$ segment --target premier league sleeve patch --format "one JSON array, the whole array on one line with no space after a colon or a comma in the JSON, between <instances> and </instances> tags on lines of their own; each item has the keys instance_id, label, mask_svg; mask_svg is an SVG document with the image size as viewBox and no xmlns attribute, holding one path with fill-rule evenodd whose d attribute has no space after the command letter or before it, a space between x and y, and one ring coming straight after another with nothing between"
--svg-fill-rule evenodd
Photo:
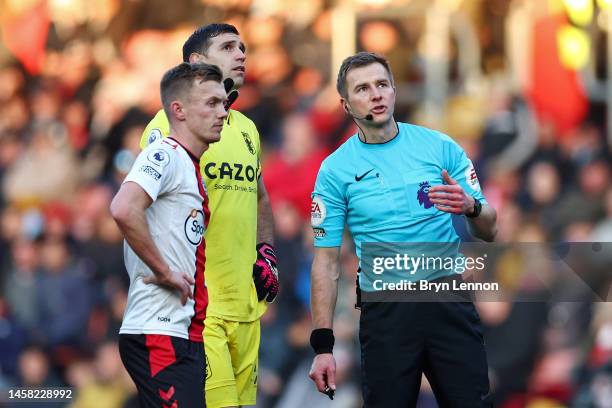
<instances>
[{"instance_id":1,"label":"premier league sleeve patch","mask_svg":"<svg viewBox=\"0 0 612 408\"><path fill-rule=\"evenodd\" d=\"M167 152L161 149L157 149L148 153L147 158L147 160L156 165L163 168L164 167L168 164L170 160L169 156Z\"/></svg>"}]
</instances>

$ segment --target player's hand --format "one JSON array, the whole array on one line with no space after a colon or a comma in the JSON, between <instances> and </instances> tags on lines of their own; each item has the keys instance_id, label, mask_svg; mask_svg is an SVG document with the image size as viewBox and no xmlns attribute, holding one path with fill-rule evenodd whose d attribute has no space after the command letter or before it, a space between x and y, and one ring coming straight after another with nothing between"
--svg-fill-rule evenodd
<instances>
[{"instance_id":1,"label":"player's hand","mask_svg":"<svg viewBox=\"0 0 612 408\"><path fill-rule=\"evenodd\" d=\"M474 206L475 202L473 197L466 193L460 185L448 174L447 170L442 170L442 177L445 184L432 186L429 190L428 195L431 201L438 210L459 215L472 213L474 210Z\"/></svg>"},{"instance_id":2,"label":"player's hand","mask_svg":"<svg viewBox=\"0 0 612 408\"><path fill-rule=\"evenodd\" d=\"M309 373L309 376L315 384L318 391L322 393L325 393L327 387L334 391L336 390L335 375L336 371L336 363L332 353L323 353L315 356Z\"/></svg>"},{"instance_id":3,"label":"player's hand","mask_svg":"<svg viewBox=\"0 0 612 408\"><path fill-rule=\"evenodd\" d=\"M193 292L191 286L195 284L194 278L182 272L173 271L172 269L168 268L165 272L157 275L153 275L143 278L143 282L146 284L155 284L178 290L181 298L182 305L185 305L189 298L193 299Z\"/></svg>"},{"instance_id":4,"label":"player's hand","mask_svg":"<svg viewBox=\"0 0 612 408\"><path fill-rule=\"evenodd\" d=\"M253 278L259 301L264 299L268 302L273 302L279 292L279 282L277 264L277 258L274 249L270 244L265 243L261 243L256 246L257 254L257 258L255 263L253 266Z\"/></svg>"}]
</instances>

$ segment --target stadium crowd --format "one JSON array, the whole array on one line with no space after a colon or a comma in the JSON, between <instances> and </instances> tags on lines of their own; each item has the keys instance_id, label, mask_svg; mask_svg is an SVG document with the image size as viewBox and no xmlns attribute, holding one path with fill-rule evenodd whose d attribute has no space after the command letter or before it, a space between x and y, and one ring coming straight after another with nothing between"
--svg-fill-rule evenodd
<instances>
[{"instance_id":1,"label":"stadium crowd","mask_svg":"<svg viewBox=\"0 0 612 408\"><path fill-rule=\"evenodd\" d=\"M321 160L356 130L339 105L330 68L332 26L329 2L293 2L299 10L264 13L262 1L187 2L168 13L152 13L161 1L119 3L101 1L96 12L85 17L73 12L51 17L41 63L28 65L12 56L6 41L0 48L0 387L29 386L71 386L77 391L71 407L112 407L136 406L135 389L121 364L116 342L126 300L128 277L124 267L121 235L108 211L110 200L130 168L144 127L159 107L159 80L164 71L179 62L182 42L198 23L223 20L237 25L249 49L246 83L234 107L255 121L264 143L263 173L275 216L281 292L262 320L258 407L326 407L333 403L317 393L307 376L312 354L310 347L309 279L312 250L310 196ZM482 100L449 97L448 116L476 116L477 127L448 122L443 130L456 137L475 162L486 197L498 211L499 242L612 241L612 164L605 126L605 104L591 102L579 126L561 133L554 121L530 114L528 96L513 91L499 79L503 40L493 30L481 38L484 83L491 85ZM607 303L529 303L491 302L478 304L486 339L492 388L498 406L506 408L548 406L612 407L612 307ZM354 309L357 262L353 248L345 246L335 329L338 391L333 406L360 407L357 325L360 313ZM399 25L382 21L366 28L371 36L402 35L402 46L411 49L395 73L398 84L417 87L424 81L417 44L419 30L404 32ZM401 98L397 118L419 123L419 98ZM509 166L507 157L520 143L532 146ZM436 407L433 395L426 392L419 402L419 407ZM480 14L501 20L505 18L483 5ZM524 138L524 123L533 119L535 129ZM463 221L458 217L456 227L465 236ZM367 38L360 38L359 47L367 47ZM399 50L388 56L395 62Z\"/></svg>"}]
</instances>

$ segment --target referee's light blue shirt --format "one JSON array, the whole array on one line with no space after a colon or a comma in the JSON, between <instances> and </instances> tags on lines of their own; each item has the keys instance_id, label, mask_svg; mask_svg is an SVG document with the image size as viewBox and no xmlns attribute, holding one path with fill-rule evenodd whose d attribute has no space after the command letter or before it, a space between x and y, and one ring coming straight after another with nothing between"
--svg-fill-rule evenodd
<instances>
[{"instance_id":1,"label":"referee's light blue shirt","mask_svg":"<svg viewBox=\"0 0 612 408\"><path fill-rule=\"evenodd\" d=\"M453 227L450 214L436 209L427 196L428 187L443 184L441 172L445 168L451 177L459 183L466 192L486 204L472 163L460 146L445 134L419 126L398 122L399 132L395 138L383 144L365 144L355 134L322 162L314 188L311 214L315 247L341 247L343 229L346 222L356 245L357 256L361 259L361 242L437 242L452 243L460 240Z\"/></svg>"}]
</instances>

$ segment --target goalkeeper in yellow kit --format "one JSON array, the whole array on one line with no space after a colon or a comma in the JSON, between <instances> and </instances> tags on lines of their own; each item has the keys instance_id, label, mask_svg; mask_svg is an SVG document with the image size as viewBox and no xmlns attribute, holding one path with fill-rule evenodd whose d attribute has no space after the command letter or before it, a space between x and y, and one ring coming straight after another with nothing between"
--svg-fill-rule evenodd
<instances>
[{"instance_id":1,"label":"goalkeeper in yellow kit","mask_svg":"<svg viewBox=\"0 0 612 408\"><path fill-rule=\"evenodd\" d=\"M245 76L245 48L235 27L228 24L211 24L199 28L188 38L183 47L183 60L190 63L199 62L217 65L223 73L228 94L228 115L224 123L220 142L213 144L200 159L201 172L208 191L211 216L206 235L206 274L209 300L204 329L204 341L207 361L206 394L206 406L214 408L256 404L258 350L260 341L260 318L266 310L266 302L272 302L278 293L277 259L273 246L273 220L268 198L261 176L259 133L253 122L240 112L230 109L231 102L235 101ZM164 112L160 110L144 131L141 141L141 148L169 134L169 124Z\"/></svg>"}]
</instances>

